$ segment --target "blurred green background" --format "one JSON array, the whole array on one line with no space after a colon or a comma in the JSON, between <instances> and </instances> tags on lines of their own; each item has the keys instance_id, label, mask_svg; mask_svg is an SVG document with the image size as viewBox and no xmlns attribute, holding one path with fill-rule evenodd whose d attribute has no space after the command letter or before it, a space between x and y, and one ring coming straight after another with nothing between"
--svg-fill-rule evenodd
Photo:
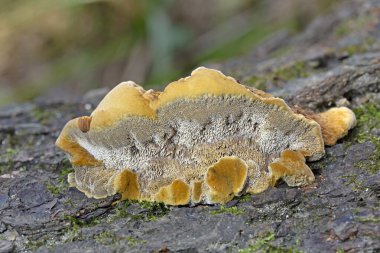
<instances>
[{"instance_id":1,"label":"blurred green background","mask_svg":"<svg viewBox=\"0 0 380 253\"><path fill-rule=\"evenodd\" d=\"M146 87L159 89L169 82L189 74L193 68L209 62L216 62L246 53L273 32L285 28L294 33L301 32L315 16L327 10L339 0L243 0L239 1L221 0L158 0L154 1L130 0L111 0L107 1L95 0L0 0L0 106L12 103L29 100L39 96L58 97L63 98L82 94L91 89L103 87L112 87L122 81L132 80Z\"/></svg>"}]
</instances>

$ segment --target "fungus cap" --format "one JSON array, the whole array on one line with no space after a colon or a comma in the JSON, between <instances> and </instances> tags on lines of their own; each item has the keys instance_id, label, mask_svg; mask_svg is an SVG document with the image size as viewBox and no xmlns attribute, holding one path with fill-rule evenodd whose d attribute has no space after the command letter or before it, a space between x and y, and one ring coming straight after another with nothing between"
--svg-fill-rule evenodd
<instances>
[{"instance_id":1,"label":"fungus cap","mask_svg":"<svg viewBox=\"0 0 380 253\"><path fill-rule=\"evenodd\" d=\"M157 200L171 205L202 202L226 202L245 191L258 192L265 190L269 185L270 174L268 170L269 164L279 157L284 150L293 150L310 160L319 160L324 154L324 144L319 124L313 120L293 112L283 100L261 91L243 86L231 77L227 77L218 71L201 67L193 71L191 76L169 84L163 92L146 91L140 86L130 81L121 83L108 93L89 117L81 117L68 122L55 144L69 154L70 160L76 172L69 177L70 184L92 197L102 197L120 192L123 198L141 199L153 201ZM218 186L212 183L218 180Z\"/></svg>"}]
</instances>

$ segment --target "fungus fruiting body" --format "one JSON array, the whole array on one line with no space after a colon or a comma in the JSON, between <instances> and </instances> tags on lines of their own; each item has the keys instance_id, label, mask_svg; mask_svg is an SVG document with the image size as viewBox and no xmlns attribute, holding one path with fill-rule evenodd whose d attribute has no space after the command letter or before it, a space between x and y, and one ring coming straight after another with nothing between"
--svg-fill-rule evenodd
<instances>
[{"instance_id":1,"label":"fungus fruiting body","mask_svg":"<svg viewBox=\"0 0 380 253\"><path fill-rule=\"evenodd\" d=\"M87 197L101 198L120 193L123 199L132 199L164 202L170 205L182 205L198 203L226 203L234 197L246 192L258 194L282 179L290 186L301 186L309 184L314 181L314 175L306 164L306 160L312 161L320 159L324 154L324 138L328 138L330 144L345 135L354 124L354 115L348 108L317 115L315 119L296 113L281 99L259 90L245 87L232 78L224 75L218 71L201 67L193 71L191 76L169 84L163 92L147 91L131 81L122 83L109 92L90 116L85 116L68 121L55 144L68 154L75 171L69 175L68 180L70 185L85 193ZM331 130L323 128L332 126L338 126Z\"/></svg>"},{"instance_id":2,"label":"fungus fruiting body","mask_svg":"<svg viewBox=\"0 0 380 253\"><path fill-rule=\"evenodd\" d=\"M356 118L354 113L349 108L345 107L341 107L339 108L332 108L324 112L317 114L312 117L317 123L321 125L323 138L324 138L325 145L329 145L330 146L336 144L337 140L347 135L348 131L356 125Z\"/></svg>"}]
</instances>

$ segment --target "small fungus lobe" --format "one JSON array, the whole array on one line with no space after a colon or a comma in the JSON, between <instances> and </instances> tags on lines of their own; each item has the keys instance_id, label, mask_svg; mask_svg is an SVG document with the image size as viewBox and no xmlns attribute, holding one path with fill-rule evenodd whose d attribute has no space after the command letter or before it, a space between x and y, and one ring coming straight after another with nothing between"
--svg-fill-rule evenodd
<instances>
[{"instance_id":1,"label":"small fungus lobe","mask_svg":"<svg viewBox=\"0 0 380 253\"><path fill-rule=\"evenodd\" d=\"M356 124L356 118L354 113L349 108L345 107L339 107L337 108L332 108L324 112L314 115L313 118L321 127L324 140L325 144L330 146L335 144L338 140L347 135L348 131L353 128Z\"/></svg>"},{"instance_id":2,"label":"small fungus lobe","mask_svg":"<svg viewBox=\"0 0 380 253\"><path fill-rule=\"evenodd\" d=\"M163 202L169 205L183 205L199 203L226 203L234 197L244 193L259 193L283 180L290 186L303 186L311 183L316 179L306 162L321 159L324 154L324 144L332 145L355 125L355 116L351 110L345 107L331 109L328 111L310 116L295 112L282 100L262 91L239 84L234 78L225 76L219 71L200 67L192 72L190 76L171 83L161 92L150 90L146 91L140 86L131 81L121 83L107 94L90 116L84 116L72 120L67 123L56 142L57 146L68 154L75 171L68 175L68 182L89 197L102 198L120 193L123 199L131 199Z\"/></svg>"},{"instance_id":3,"label":"small fungus lobe","mask_svg":"<svg viewBox=\"0 0 380 253\"><path fill-rule=\"evenodd\" d=\"M280 158L275 159L272 163L269 164L269 170L272 177L272 183L274 184L281 178L290 186L302 186L307 185L312 183L315 179L314 175L309 167L305 163L305 158L300 152L289 150L283 150L281 154Z\"/></svg>"}]
</instances>

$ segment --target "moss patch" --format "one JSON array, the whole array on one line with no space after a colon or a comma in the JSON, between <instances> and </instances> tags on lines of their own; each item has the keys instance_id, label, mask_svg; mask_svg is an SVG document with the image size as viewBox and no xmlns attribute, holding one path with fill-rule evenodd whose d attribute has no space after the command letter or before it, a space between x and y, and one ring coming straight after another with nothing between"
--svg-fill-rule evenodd
<instances>
[{"instance_id":1,"label":"moss patch","mask_svg":"<svg viewBox=\"0 0 380 253\"><path fill-rule=\"evenodd\" d=\"M360 222L366 222L379 223L380 221L380 217L376 217L372 216L374 217L356 217L356 221L357 220Z\"/></svg>"},{"instance_id":2,"label":"moss patch","mask_svg":"<svg viewBox=\"0 0 380 253\"><path fill-rule=\"evenodd\" d=\"M32 110L31 115L34 120L44 125L48 123L54 116L54 114L52 110L48 110L45 108L46 109L36 107L36 108Z\"/></svg>"},{"instance_id":3,"label":"moss patch","mask_svg":"<svg viewBox=\"0 0 380 253\"><path fill-rule=\"evenodd\" d=\"M104 231L98 234L94 235L94 238L97 243L105 245L110 244L114 244L112 243L116 242L116 238L115 234L112 233L108 231Z\"/></svg>"},{"instance_id":4,"label":"moss patch","mask_svg":"<svg viewBox=\"0 0 380 253\"><path fill-rule=\"evenodd\" d=\"M94 240L98 243L104 245L112 245L117 244L126 240L129 247L134 247L140 244L145 244L148 242L145 240L141 240L131 236L118 236L108 231L104 231L100 233L95 235L94 236Z\"/></svg>"},{"instance_id":5,"label":"moss patch","mask_svg":"<svg viewBox=\"0 0 380 253\"><path fill-rule=\"evenodd\" d=\"M367 38L359 43L346 46L339 49L339 51L349 53L347 54L352 55L366 52L371 50L371 49L376 42L377 41L373 38Z\"/></svg>"},{"instance_id":6,"label":"moss patch","mask_svg":"<svg viewBox=\"0 0 380 253\"><path fill-rule=\"evenodd\" d=\"M226 207L222 205L219 210L214 210L210 211L210 214L214 215L218 214L227 213L234 215L240 215L245 213L245 210L243 209L237 209L239 208L235 206L231 207Z\"/></svg>"},{"instance_id":7,"label":"moss patch","mask_svg":"<svg viewBox=\"0 0 380 253\"><path fill-rule=\"evenodd\" d=\"M357 125L354 131L354 141L356 142L363 143L368 141L372 142L375 146L375 150L373 154L365 161L361 161L355 164L356 167L363 169L372 173L377 173L380 169L380 137L375 135L374 131L380 131L380 105L369 103L363 105L359 107L354 110L357 118Z\"/></svg>"},{"instance_id":8,"label":"moss patch","mask_svg":"<svg viewBox=\"0 0 380 253\"><path fill-rule=\"evenodd\" d=\"M170 209L162 203L142 201L134 201L129 200L118 203L114 210L114 213L109 215L106 221L110 223L116 220L123 218L130 218L134 220L155 221L160 217L164 216L168 213ZM131 204L135 204L139 205L142 209L139 213L133 214L127 211L127 209Z\"/></svg>"},{"instance_id":9,"label":"moss patch","mask_svg":"<svg viewBox=\"0 0 380 253\"><path fill-rule=\"evenodd\" d=\"M355 191L362 191L366 189L367 188L363 185L363 181L358 179L358 175L353 174L351 175L344 175L339 177L345 180L345 185L348 186L352 186L352 189Z\"/></svg>"},{"instance_id":10,"label":"moss patch","mask_svg":"<svg viewBox=\"0 0 380 253\"><path fill-rule=\"evenodd\" d=\"M75 217L66 215L65 214L64 219L70 222L70 227L66 229L63 235L63 241L66 242L71 242L77 240L83 240L81 233L81 227L85 226L86 224L87 223Z\"/></svg>"},{"instance_id":11,"label":"moss patch","mask_svg":"<svg viewBox=\"0 0 380 253\"><path fill-rule=\"evenodd\" d=\"M270 232L265 234L262 237L258 238L256 242L246 248L237 250L240 253L248 253L259 252L278 253L299 253L303 252L293 248L288 248L276 246L271 243L275 240L275 236L273 232ZM298 247L298 245L295 246Z\"/></svg>"},{"instance_id":12,"label":"moss patch","mask_svg":"<svg viewBox=\"0 0 380 253\"><path fill-rule=\"evenodd\" d=\"M65 191L69 188L69 186L67 182L67 175L72 172L73 172L73 169L71 167L67 167L61 171L57 179L55 180L49 180L45 181L45 185L47 190L53 195L55 196L59 195Z\"/></svg>"},{"instance_id":13,"label":"moss patch","mask_svg":"<svg viewBox=\"0 0 380 253\"><path fill-rule=\"evenodd\" d=\"M237 197L237 200L241 203L250 202L252 199L252 194L245 194L239 197Z\"/></svg>"},{"instance_id":14,"label":"moss patch","mask_svg":"<svg viewBox=\"0 0 380 253\"><path fill-rule=\"evenodd\" d=\"M373 15L369 14L371 15L361 15L355 18L345 20L343 23L342 21L339 25L338 24L334 30L335 35L340 38L362 30L367 28L372 24L377 17Z\"/></svg>"},{"instance_id":15,"label":"moss patch","mask_svg":"<svg viewBox=\"0 0 380 253\"><path fill-rule=\"evenodd\" d=\"M13 165L14 164L13 159L17 153L17 152L15 149L11 148L7 148L4 153L0 154L0 161L2 161L0 164L0 174L2 174L11 169L12 169Z\"/></svg>"},{"instance_id":16,"label":"moss patch","mask_svg":"<svg viewBox=\"0 0 380 253\"><path fill-rule=\"evenodd\" d=\"M249 85L261 90L265 90L267 86L271 83L275 83L284 82L295 79L300 78L307 78L310 74L315 72L312 67L307 64L307 63L303 61L299 61L287 66L275 69L263 75L256 75L252 76L246 80L243 80L245 84Z\"/></svg>"},{"instance_id":17,"label":"moss patch","mask_svg":"<svg viewBox=\"0 0 380 253\"><path fill-rule=\"evenodd\" d=\"M263 76L256 76L256 75L251 77L245 81L244 80L245 84L246 84L261 90L266 90L266 87L268 83L272 81L271 77Z\"/></svg>"},{"instance_id":18,"label":"moss patch","mask_svg":"<svg viewBox=\"0 0 380 253\"><path fill-rule=\"evenodd\" d=\"M278 78L285 81L298 78L305 78L309 76L310 74L310 67L304 62L295 62L294 64L288 67L279 68L277 69L273 72L274 78Z\"/></svg>"},{"instance_id":19,"label":"moss patch","mask_svg":"<svg viewBox=\"0 0 380 253\"><path fill-rule=\"evenodd\" d=\"M128 238L127 236L128 245L131 247L133 247L137 245L138 244L145 244L148 242L145 240L139 240L131 236L129 236Z\"/></svg>"}]
</instances>

